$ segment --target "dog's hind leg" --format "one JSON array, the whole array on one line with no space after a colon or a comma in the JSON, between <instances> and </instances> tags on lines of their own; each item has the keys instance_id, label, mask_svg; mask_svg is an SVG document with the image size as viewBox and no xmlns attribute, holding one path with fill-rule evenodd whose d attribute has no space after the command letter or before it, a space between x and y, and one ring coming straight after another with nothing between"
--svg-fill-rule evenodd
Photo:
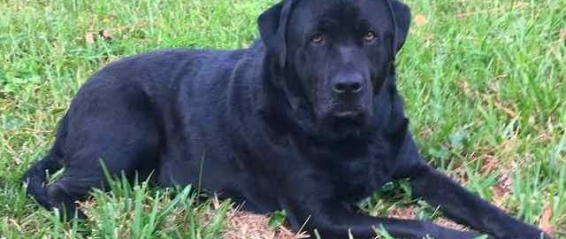
<instances>
[{"instance_id":1,"label":"dog's hind leg","mask_svg":"<svg viewBox=\"0 0 566 239\"><path fill-rule=\"evenodd\" d=\"M84 199L89 193L92 188L107 189L108 184L106 176L103 170L106 169L110 176L114 177L119 176L123 173L130 182L136 175L142 180L151 173L143 169L150 168L154 165L158 158L156 154L157 146L155 140L150 139L153 137L150 132L139 130L135 130L130 126L122 125L120 128L121 132L108 133L108 136L102 136L107 133L100 132L97 140L88 140L84 143L88 145L69 155L64 173L57 181L49 185L47 190L49 199L52 206L59 209L67 219L73 218L76 211L79 218L84 216L81 212L76 210L75 202ZM129 132L125 132L127 128L130 128ZM104 143L100 142L104 139Z\"/></svg>"},{"instance_id":2,"label":"dog's hind leg","mask_svg":"<svg viewBox=\"0 0 566 239\"><path fill-rule=\"evenodd\" d=\"M68 115L68 129L67 136L62 146L65 150L64 162L65 170L59 179L48 186L47 193L51 206L58 209L67 220L73 218L77 212L79 217L85 217L82 213L76 210L76 201L85 199L93 188L107 189L108 184L103 168L104 167L112 178L124 174L131 182L138 175L140 180L144 180L157 166L158 161L159 135L154 116L146 103L138 97L123 98L125 93L103 94L99 93L82 99L72 105ZM97 95L105 95L105 101L101 102Z\"/></svg>"}]
</instances>

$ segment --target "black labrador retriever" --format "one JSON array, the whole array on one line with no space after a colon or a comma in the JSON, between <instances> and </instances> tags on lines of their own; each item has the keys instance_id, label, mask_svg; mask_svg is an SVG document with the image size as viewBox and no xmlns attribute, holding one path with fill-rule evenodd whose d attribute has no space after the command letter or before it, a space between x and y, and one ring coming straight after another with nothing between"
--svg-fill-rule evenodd
<instances>
[{"instance_id":1,"label":"black labrador retriever","mask_svg":"<svg viewBox=\"0 0 566 239\"><path fill-rule=\"evenodd\" d=\"M428 222L371 217L358 212L353 205L391 180L409 178L414 195L441 209L451 219L501 239L523 239L550 238L538 229L518 221L496 207L467 191L452 180L430 167L421 159L405 118L402 100L396 89L394 59L406 39L410 23L410 8L396 0L285 0L265 11L258 20L261 39L246 49L229 51L193 50L166 50L136 56L113 63L93 75L78 92L66 114L61 121L54 145L45 158L31 167L24 177L28 191L42 206L64 210L67 216L85 216L76 210L75 200L84 199L92 188L104 188L106 183L100 160L112 175L123 173L130 178L152 176L153 181L160 186L199 184L206 190L243 204L246 210L262 213L285 209L289 223L296 231L304 224L309 231L316 229L323 238L347 238L349 233L358 238L370 238L376 235L375 228L382 227L397 238L421 238L427 235L439 239L474 238L478 233L452 230ZM45 187L46 171L53 172L63 167L65 171L60 179Z\"/></svg>"}]
</instances>

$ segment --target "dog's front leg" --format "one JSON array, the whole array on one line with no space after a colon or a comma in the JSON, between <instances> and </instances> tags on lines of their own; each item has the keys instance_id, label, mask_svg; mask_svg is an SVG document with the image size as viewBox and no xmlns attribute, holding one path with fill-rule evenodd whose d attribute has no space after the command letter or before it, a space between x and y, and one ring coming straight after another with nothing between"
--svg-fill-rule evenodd
<instances>
[{"instance_id":1,"label":"dog's front leg","mask_svg":"<svg viewBox=\"0 0 566 239\"><path fill-rule=\"evenodd\" d=\"M358 239L365 239L376 238L377 232L382 229L395 238L412 239L432 238L439 239L469 239L476 238L479 234L472 232L457 231L439 226L429 222L388 218L379 218L352 211L347 207L338 203L332 202L323 204L318 202L303 203L293 210L296 214L292 213L288 214L289 220L297 222L303 222L306 230L312 232L316 231L323 239L330 239L349 238L350 235ZM296 225L303 225L301 223ZM300 228L293 228L296 230Z\"/></svg>"},{"instance_id":2,"label":"dog's front leg","mask_svg":"<svg viewBox=\"0 0 566 239\"><path fill-rule=\"evenodd\" d=\"M430 204L439 208L450 218L458 222L469 226L482 232L487 232L499 239L530 239L551 238L538 229L517 220L495 206L476 195L471 193L451 179L429 166L421 160L411 134L408 132L400 151L398 162L411 167L404 167L400 164L397 168L404 168L400 172L410 179L410 183L415 197L422 198Z\"/></svg>"},{"instance_id":3,"label":"dog's front leg","mask_svg":"<svg viewBox=\"0 0 566 239\"><path fill-rule=\"evenodd\" d=\"M278 184L272 188L277 188L279 207L285 210L289 224L296 231L302 229L312 233L315 229L323 239L336 239L349 238L368 239L377 237L376 230L383 229L395 238L412 239L421 239L425 237L440 239L472 239L480 234L473 232L458 231L442 227L430 222L423 221L373 217L357 211L351 204L344 202L340 196L341 189L337 188L329 182L328 178L315 169L303 164L296 163L290 172L285 174L277 180Z\"/></svg>"}]
</instances>

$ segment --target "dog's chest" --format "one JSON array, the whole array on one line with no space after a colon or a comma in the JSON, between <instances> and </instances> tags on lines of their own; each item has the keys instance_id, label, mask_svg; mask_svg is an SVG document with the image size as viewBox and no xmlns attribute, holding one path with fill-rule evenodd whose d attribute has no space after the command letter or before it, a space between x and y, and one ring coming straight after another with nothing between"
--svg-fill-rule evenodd
<instances>
[{"instance_id":1,"label":"dog's chest","mask_svg":"<svg viewBox=\"0 0 566 239\"><path fill-rule=\"evenodd\" d=\"M334 155L324 168L325 172L332 181L336 194L340 197L347 201L356 201L371 195L376 190L386 183L392 180L391 164L392 156L388 148L378 145L372 145L365 154L353 156L343 155Z\"/></svg>"},{"instance_id":2,"label":"dog's chest","mask_svg":"<svg viewBox=\"0 0 566 239\"><path fill-rule=\"evenodd\" d=\"M339 195L347 200L357 201L370 195L376 190L378 189L387 182L391 180L391 176L386 169L385 165L376 160L363 160L360 161L342 164L342 168L334 177L335 189Z\"/></svg>"}]
</instances>

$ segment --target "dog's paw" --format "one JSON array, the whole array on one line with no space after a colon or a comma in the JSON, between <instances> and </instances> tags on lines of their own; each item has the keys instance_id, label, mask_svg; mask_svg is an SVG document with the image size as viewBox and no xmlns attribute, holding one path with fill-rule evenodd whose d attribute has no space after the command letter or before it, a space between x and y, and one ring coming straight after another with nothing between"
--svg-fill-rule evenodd
<instances>
[{"instance_id":1,"label":"dog's paw","mask_svg":"<svg viewBox=\"0 0 566 239\"><path fill-rule=\"evenodd\" d=\"M536 228L532 227L528 228L526 228L521 230L517 230L511 233L507 233L504 237L500 237L499 239L553 239L551 236Z\"/></svg>"}]
</instances>

